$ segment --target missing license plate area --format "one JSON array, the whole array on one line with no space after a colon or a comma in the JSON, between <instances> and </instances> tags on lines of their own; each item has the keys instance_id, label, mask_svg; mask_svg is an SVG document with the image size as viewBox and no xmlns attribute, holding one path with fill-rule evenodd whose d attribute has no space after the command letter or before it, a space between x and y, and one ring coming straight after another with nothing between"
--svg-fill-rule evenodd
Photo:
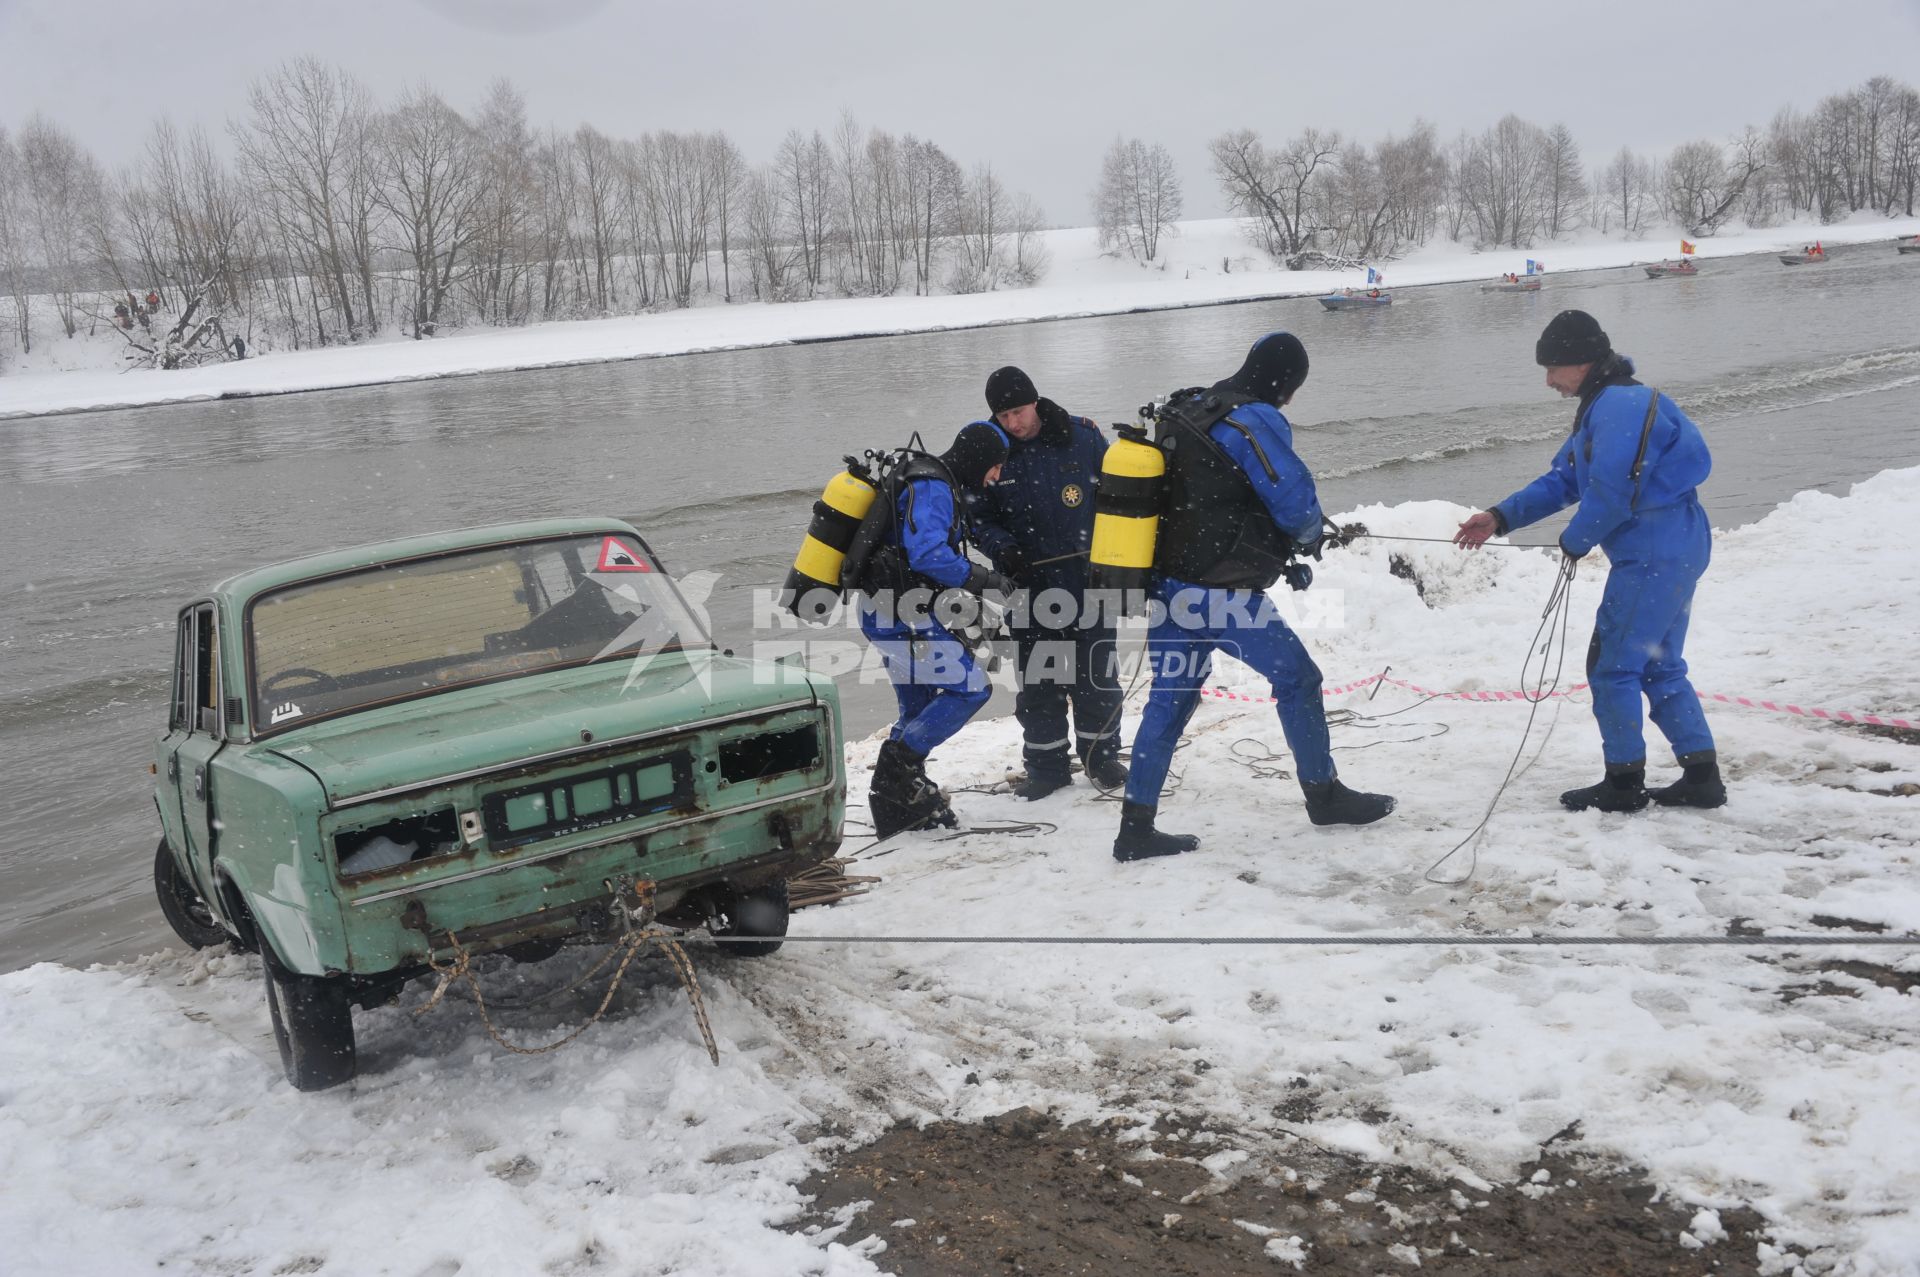
<instances>
[{"instance_id":1,"label":"missing license plate area","mask_svg":"<svg viewBox=\"0 0 1920 1277\"><path fill-rule=\"evenodd\" d=\"M690 754L678 753L488 795L482 801L489 843L498 851L692 804L692 768Z\"/></svg>"},{"instance_id":2,"label":"missing license plate area","mask_svg":"<svg viewBox=\"0 0 1920 1277\"><path fill-rule=\"evenodd\" d=\"M814 767L820 756L818 725L809 724L795 729L756 734L722 744L719 750L722 781L726 783L741 783Z\"/></svg>"}]
</instances>

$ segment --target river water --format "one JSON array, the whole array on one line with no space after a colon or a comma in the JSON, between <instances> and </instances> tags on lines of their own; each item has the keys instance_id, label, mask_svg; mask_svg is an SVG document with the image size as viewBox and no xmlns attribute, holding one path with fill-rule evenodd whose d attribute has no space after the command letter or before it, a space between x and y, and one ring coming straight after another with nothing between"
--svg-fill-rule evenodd
<instances>
[{"instance_id":1,"label":"river water","mask_svg":"<svg viewBox=\"0 0 1920 1277\"><path fill-rule=\"evenodd\" d=\"M1770 256L1715 260L1697 278L1650 281L1636 268L1551 278L1538 295L1484 294L1474 284L1401 291L1391 309L1329 313L1308 299L810 345L0 423L0 971L42 960L105 961L168 943L148 880L157 827L146 764L162 724L176 606L230 572L319 550L446 528L571 513L631 516L673 571L720 573L710 608L722 644L749 642L751 588L782 579L819 489L844 453L902 442L917 429L936 450L983 409L979 391L992 367L1016 362L1068 409L1113 423L1161 392L1226 376L1258 334L1284 326L1307 342L1313 375L1288 413L1330 513L1365 503L1437 498L1487 505L1540 472L1571 416L1531 362L1534 337L1556 309L1592 311L1649 381L1672 394L1705 427L1716 465L1703 497L1719 527L1751 522L1800 489L1836 490L1888 467L1920 465L1920 260L1877 246L1849 250L1824 267L1784 268ZM884 723L892 702L883 686L843 689L855 732Z\"/></svg>"}]
</instances>

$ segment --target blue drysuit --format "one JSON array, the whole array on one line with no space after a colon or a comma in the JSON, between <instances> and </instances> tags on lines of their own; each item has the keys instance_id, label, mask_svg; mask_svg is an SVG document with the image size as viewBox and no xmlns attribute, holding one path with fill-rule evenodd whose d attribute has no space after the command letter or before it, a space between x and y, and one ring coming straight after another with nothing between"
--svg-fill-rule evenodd
<instances>
[{"instance_id":1,"label":"blue drysuit","mask_svg":"<svg viewBox=\"0 0 1920 1277\"><path fill-rule=\"evenodd\" d=\"M889 735L923 757L965 725L989 700L992 688L967 647L930 616L918 621L878 614L870 603L861 608L861 629L882 657L895 690L901 716ZM940 587L957 588L967 580L973 566L960 549L953 492L948 484L938 479L913 479L903 488L897 503L897 537L913 570Z\"/></svg>"},{"instance_id":2,"label":"blue drysuit","mask_svg":"<svg viewBox=\"0 0 1920 1277\"><path fill-rule=\"evenodd\" d=\"M1644 763L1641 696L1646 696L1653 721L1681 757L1715 748L1705 715L1688 677L1683 652L1696 583L1709 564L1711 531L1695 489L1710 474L1710 455L1698 427L1669 399L1662 395L1642 445L1649 406L1657 392L1629 380L1632 365L1622 360L1622 379L1593 392L1577 416L1574 430L1547 473L1492 508L1506 532L1533 523L1578 502L1579 508L1561 538L1562 547L1577 556L1602 547L1611 563L1588 654L1588 677L1607 764Z\"/></svg>"},{"instance_id":3,"label":"blue drysuit","mask_svg":"<svg viewBox=\"0 0 1920 1277\"><path fill-rule=\"evenodd\" d=\"M1065 781L1073 752L1083 759L1117 752L1122 696L1113 668L1117 643L1112 619L1096 615L1085 603L1099 469L1109 443L1090 419L1072 416L1046 397L1036 404L1042 427L1033 440L1013 440L998 482L968 497L974 541L1035 600L1072 604L1070 613L1043 615L1040 607L1014 628L1021 678L1015 713L1023 732L1023 758L1029 775L1052 774ZM1068 731L1068 704L1072 706L1074 733Z\"/></svg>"},{"instance_id":4,"label":"blue drysuit","mask_svg":"<svg viewBox=\"0 0 1920 1277\"><path fill-rule=\"evenodd\" d=\"M1279 719L1302 783L1322 783L1335 777L1321 692L1322 674L1297 635L1282 621L1262 591L1209 589L1161 574L1155 584L1156 597L1168 607L1148 630L1148 653L1155 677L1134 743L1126 800L1156 807L1175 746L1198 702L1215 649L1221 649L1266 677L1276 700ZM1258 402L1236 408L1229 418L1250 428L1266 461L1264 467L1248 439L1223 421L1208 431L1248 476L1258 497L1279 528L1303 546L1319 540L1323 518L1310 471L1293 451L1291 426L1277 408Z\"/></svg>"}]
</instances>

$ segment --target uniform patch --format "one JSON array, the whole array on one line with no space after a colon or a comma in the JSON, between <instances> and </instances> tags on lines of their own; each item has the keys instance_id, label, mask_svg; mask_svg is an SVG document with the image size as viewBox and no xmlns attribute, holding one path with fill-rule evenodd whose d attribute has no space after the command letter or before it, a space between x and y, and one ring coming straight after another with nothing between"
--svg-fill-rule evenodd
<instances>
[{"instance_id":1,"label":"uniform patch","mask_svg":"<svg viewBox=\"0 0 1920 1277\"><path fill-rule=\"evenodd\" d=\"M1077 508L1084 502L1084 491L1078 483L1069 483L1062 489L1061 498L1063 504L1069 508Z\"/></svg>"}]
</instances>

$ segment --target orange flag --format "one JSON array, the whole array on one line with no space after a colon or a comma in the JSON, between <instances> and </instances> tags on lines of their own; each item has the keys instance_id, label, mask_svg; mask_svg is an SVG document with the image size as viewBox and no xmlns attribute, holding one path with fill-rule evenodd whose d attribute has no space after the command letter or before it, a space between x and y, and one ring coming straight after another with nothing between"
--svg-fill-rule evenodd
<instances>
[{"instance_id":1,"label":"orange flag","mask_svg":"<svg viewBox=\"0 0 1920 1277\"><path fill-rule=\"evenodd\" d=\"M1684 255L1694 254L1697 250L1695 245L1683 239L1681 242L1681 247L1680 251Z\"/></svg>"}]
</instances>

